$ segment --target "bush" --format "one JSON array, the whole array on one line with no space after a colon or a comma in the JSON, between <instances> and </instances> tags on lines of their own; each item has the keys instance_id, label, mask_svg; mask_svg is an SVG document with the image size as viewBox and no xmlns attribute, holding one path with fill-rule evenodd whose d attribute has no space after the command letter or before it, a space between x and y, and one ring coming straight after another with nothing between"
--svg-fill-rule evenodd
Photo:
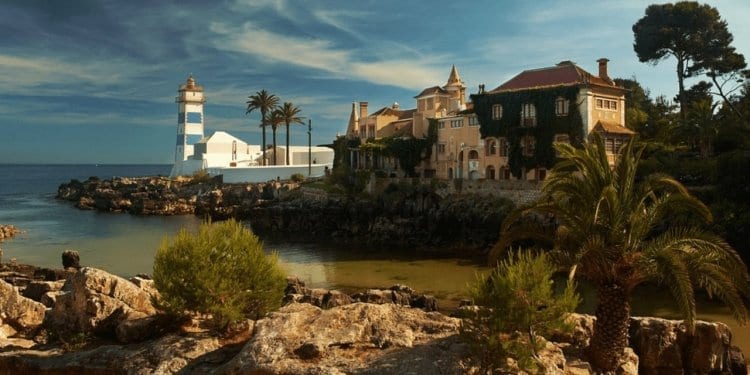
<instances>
[{"instance_id":1,"label":"bush","mask_svg":"<svg viewBox=\"0 0 750 375\"><path fill-rule=\"evenodd\" d=\"M240 223L234 220L218 223L203 223L195 235L182 229L173 240L165 237L155 257L153 271L155 285L162 295L157 304L171 314L184 315L188 310L212 315L217 328L225 330L230 324L246 318L259 318L280 305L285 287L285 277L278 265L276 254L266 255L258 238Z\"/></svg>"},{"instance_id":2,"label":"bush","mask_svg":"<svg viewBox=\"0 0 750 375\"><path fill-rule=\"evenodd\" d=\"M211 183L213 180L206 170L202 169L197 171L192 175L190 179L189 184Z\"/></svg>"},{"instance_id":3,"label":"bush","mask_svg":"<svg viewBox=\"0 0 750 375\"><path fill-rule=\"evenodd\" d=\"M573 282L569 280L563 291L557 295L554 291L554 283L552 279L555 269L545 254L535 255L530 252L520 252L499 263L487 276L480 276L474 284L470 285L469 292L475 303L480 306L472 312L467 313L462 325L462 335L468 342L481 369L486 372L506 366L506 358L511 357L516 359L519 367L532 372L540 369L536 354L545 345L541 337L570 330L572 326L565 320L566 315L574 310L580 301Z\"/></svg>"},{"instance_id":4,"label":"bush","mask_svg":"<svg viewBox=\"0 0 750 375\"><path fill-rule=\"evenodd\" d=\"M291 181L296 182L303 182L305 179L304 175L300 173L293 173L290 177Z\"/></svg>"}]
</instances>

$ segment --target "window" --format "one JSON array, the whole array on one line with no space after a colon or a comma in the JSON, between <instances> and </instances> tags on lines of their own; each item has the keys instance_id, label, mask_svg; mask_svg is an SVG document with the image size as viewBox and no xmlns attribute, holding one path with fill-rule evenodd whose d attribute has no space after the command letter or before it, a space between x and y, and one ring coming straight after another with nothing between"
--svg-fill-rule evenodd
<instances>
[{"instance_id":1,"label":"window","mask_svg":"<svg viewBox=\"0 0 750 375\"><path fill-rule=\"evenodd\" d=\"M607 138L603 141L605 141L605 149L607 153L614 154L615 152L615 142L614 138Z\"/></svg>"},{"instance_id":2,"label":"window","mask_svg":"<svg viewBox=\"0 0 750 375\"><path fill-rule=\"evenodd\" d=\"M533 156L535 151L535 147L536 141L534 137L530 136L526 136L521 139L521 152L523 156Z\"/></svg>"},{"instance_id":3,"label":"window","mask_svg":"<svg viewBox=\"0 0 750 375\"><path fill-rule=\"evenodd\" d=\"M569 135L565 134L556 134L554 139L556 139L554 141L558 143L570 143Z\"/></svg>"},{"instance_id":4,"label":"window","mask_svg":"<svg viewBox=\"0 0 750 375\"><path fill-rule=\"evenodd\" d=\"M555 102L555 112L557 116L566 116L568 115L569 107L569 100L565 99L561 97L558 97Z\"/></svg>"},{"instance_id":5,"label":"window","mask_svg":"<svg viewBox=\"0 0 750 375\"><path fill-rule=\"evenodd\" d=\"M495 155L497 152L497 144L495 140L490 139L490 140L487 141L486 156Z\"/></svg>"},{"instance_id":6,"label":"window","mask_svg":"<svg viewBox=\"0 0 750 375\"><path fill-rule=\"evenodd\" d=\"M492 119L494 120L498 120L502 118L502 109L503 111L502 105L498 104L494 104L492 108Z\"/></svg>"},{"instance_id":7,"label":"window","mask_svg":"<svg viewBox=\"0 0 750 375\"><path fill-rule=\"evenodd\" d=\"M438 124L438 129L444 129L445 127L445 121L439 121Z\"/></svg>"},{"instance_id":8,"label":"window","mask_svg":"<svg viewBox=\"0 0 750 375\"><path fill-rule=\"evenodd\" d=\"M544 181L546 178L547 174L547 170L543 168L539 168L537 169L536 170L536 179L539 181Z\"/></svg>"},{"instance_id":9,"label":"window","mask_svg":"<svg viewBox=\"0 0 750 375\"><path fill-rule=\"evenodd\" d=\"M459 120L452 120L450 121L451 125L451 128L459 128L463 127L463 120L461 119L457 119Z\"/></svg>"},{"instance_id":10,"label":"window","mask_svg":"<svg viewBox=\"0 0 750 375\"><path fill-rule=\"evenodd\" d=\"M478 126L480 125L478 119L479 118L475 115L471 115L470 117L469 115L469 122L468 120L469 126Z\"/></svg>"},{"instance_id":11,"label":"window","mask_svg":"<svg viewBox=\"0 0 750 375\"><path fill-rule=\"evenodd\" d=\"M611 110L617 110L618 106L618 102L615 100L601 98L597 98L596 101L596 108L598 109Z\"/></svg>"},{"instance_id":12,"label":"window","mask_svg":"<svg viewBox=\"0 0 750 375\"><path fill-rule=\"evenodd\" d=\"M444 143L440 143L437 145L438 151L438 153L443 154L445 153L446 149L446 144Z\"/></svg>"},{"instance_id":13,"label":"window","mask_svg":"<svg viewBox=\"0 0 750 375\"><path fill-rule=\"evenodd\" d=\"M434 98L428 98L426 101L426 110L430 110L433 109L434 105Z\"/></svg>"},{"instance_id":14,"label":"window","mask_svg":"<svg viewBox=\"0 0 750 375\"><path fill-rule=\"evenodd\" d=\"M479 157L479 153L475 150L470 150L468 156L469 160L477 160Z\"/></svg>"},{"instance_id":15,"label":"window","mask_svg":"<svg viewBox=\"0 0 750 375\"><path fill-rule=\"evenodd\" d=\"M509 146L507 140L504 138L500 138L498 139L499 147L499 156L503 157L507 157L508 155L508 150Z\"/></svg>"},{"instance_id":16,"label":"window","mask_svg":"<svg viewBox=\"0 0 750 375\"><path fill-rule=\"evenodd\" d=\"M521 126L526 127L531 127L536 126L536 112L534 104L530 103L526 103L522 105L521 120Z\"/></svg>"}]
</instances>

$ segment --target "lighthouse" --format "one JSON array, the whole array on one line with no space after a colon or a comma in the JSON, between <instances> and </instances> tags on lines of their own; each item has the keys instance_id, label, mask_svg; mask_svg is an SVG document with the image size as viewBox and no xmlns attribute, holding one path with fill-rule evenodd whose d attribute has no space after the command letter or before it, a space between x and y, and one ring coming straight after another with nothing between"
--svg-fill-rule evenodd
<instances>
[{"instance_id":1,"label":"lighthouse","mask_svg":"<svg viewBox=\"0 0 750 375\"><path fill-rule=\"evenodd\" d=\"M178 106L177 133L175 155L175 167L194 153L194 145L204 137L204 108L205 98L202 86L196 84L194 78L190 75L185 84L179 85L178 94L175 100Z\"/></svg>"}]
</instances>

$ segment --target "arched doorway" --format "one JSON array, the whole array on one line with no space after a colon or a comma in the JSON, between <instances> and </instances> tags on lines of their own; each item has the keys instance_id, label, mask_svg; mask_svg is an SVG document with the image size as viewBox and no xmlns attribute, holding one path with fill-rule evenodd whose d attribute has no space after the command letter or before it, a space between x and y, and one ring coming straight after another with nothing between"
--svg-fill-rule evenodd
<instances>
[{"instance_id":1,"label":"arched doorway","mask_svg":"<svg viewBox=\"0 0 750 375\"><path fill-rule=\"evenodd\" d=\"M495 170L494 166L491 165L486 167L485 178L487 179L494 180L495 178Z\"/></svg>"},{"instance_id":2,"label":"arched doorway","mask_svg":"<svg viewBox=\"0 0 750 375\"><path fill-rule=\"evenodd\" d=\"M449 166L447 173L447 178L450 179L454 178L453 173L453 168L450 168Z\"/></svg>"}]
</instances>

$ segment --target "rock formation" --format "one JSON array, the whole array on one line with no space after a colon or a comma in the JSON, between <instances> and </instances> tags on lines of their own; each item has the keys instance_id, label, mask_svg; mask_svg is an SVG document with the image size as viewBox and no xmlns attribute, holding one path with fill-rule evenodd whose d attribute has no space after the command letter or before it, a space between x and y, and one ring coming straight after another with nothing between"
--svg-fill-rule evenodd
<instances>
[{"instance_id":1,"label":"rock formation","mask_svg":"<svg viewBox=\"0 0 750 375\"><path fill-rule=\"evenodd\" d=\"M143 319L155 314L156 310L151 301L151 295L130 281L94 268L85 267L70 276L63 287L62 293L56 297L56 302L47 317L49 327L57 330L88 333L92 332L114 336L119 325L128 320Z\"/></svg>"},{"instance_id":2,"label":"rock formation","mask_svg":"<svg viewBox=\"0 0 750 375\"><path fill-rule=\"evenodd\" d=\"M0 224L0 241L14 237L16 235L21 232L18 228L13 225L10 225Z\"/></svg>"},{"instance_id":3,"label":"rock formation","mask_svg":"<svg viewBox=\"0 0 750 375\"><path fill-rule=\"evenodd\" d=\"M16 266L11 272L31 279L18 286L0 280L0 374L90 374L117 373L140 374L413 374L475 374L468 347L459 336L460 320L432 311L429 303L414 309L415 301L430 299L403 285L357 293L351 296L338 291L309 288L296 278L288 278L285 306L257 321L246 321L230 334L221 334L205 330L198 320L184 322L159 314L150 301L159 293L148 278L139 276L126 280L97 269L87 268L65 273L37 272L33 268ZM630 333L631 347L618 374L720 373L725 374L747 374L743 353L731 345L731 333L724 323L697 322L695 335L689 335L683 322L652 318L632 318ZM592 374L590 365L581 358L582 349L589 343L595 318L587 315L570 314L575 327L572 333L552 338L538 354L546 374ZM64 327L69 334L88 333L99 341L82 349L66 352L66 346L55 346L41 331L63 333ZM63 274L68 280L62 281L35 279L36 274L56 277ZM47 298L48 308L38 301ZM508 369L513 369L513 360L508 360Z\"/></svg>"},{"instance_id":4,"label":"rock formation","mask_svg":"<svg viewBox=\"0 0 750 375\"><path fill-rule=\"evenodd\" d=\"M215 181L194 183L189 180L172 180L161 177L147 178L115 178L111 180L90 179L83 182L74 180L59 187L57 198L74 202L77 208L113 212L127 212L140 215L169 215L190 214L217 219L233 218L249 221L256 233L263 235L281 235L312 239L333 237L340 241L355 241L372 245L420 246L424 248L457 247L473 249L486 249L497 241L500 225L506 214L514 206L510 200L491 195L467 193L441 196L425 187L417 188L410 185L397 185L372 198L359 198L321 193L315 189L299 188L299 184L291 182L273 182L250 184L221 184Z\"/></svg>"}]
</instances>

